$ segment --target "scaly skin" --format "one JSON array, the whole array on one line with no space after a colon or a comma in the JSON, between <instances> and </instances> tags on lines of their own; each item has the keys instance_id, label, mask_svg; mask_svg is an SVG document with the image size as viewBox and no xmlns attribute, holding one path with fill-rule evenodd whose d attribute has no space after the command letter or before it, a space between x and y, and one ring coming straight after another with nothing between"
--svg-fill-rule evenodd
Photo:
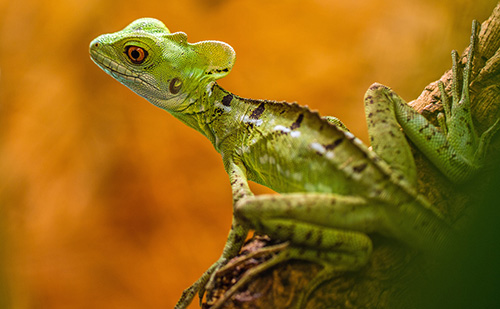
<instances>
[{"instance_id":1,"label":"scaly skin","mask_svg":"<svg viewBox=\"0 0 500 309\"><path fill-rule=\"evenodd\" d=\"M171 33L162 23L154 19L144 18L135 21L121 31L96 38L90 45L91 58L103 70L147 100L170 113L208 138L221 155L232 186L234 211L232 228L220 259L189 288L185 290L175 308L185 308L198 292L202 299L207 284L214 273L222 268L238 252L250 228L287 242L277 247L275 257L249 272L219 300L215 307L259 273L278 263L291 259L301 259L320 263L324 268L297 302L301 307L317 286L342 271L354 271L367 263L372 249L370 234L377 233L397 239L408 245L430 253L435 252L452 233L452 229L426 200L415 192L416 169L406 136L452 181L464 182L480 167L491 137L499 128L498 122L480 137L475 132L469 110L468 86L477 28L474 22L468 62L464 70L462 93L458 91L456 53L453 58L454 75L454 89L451 103L444 92L445 118L441 118L442 129L436 128L387 87L377 84L371 86L365 96L365 109L373 152L351 133L334 117L322 117L304 107L284 102L244 99L221 88L214 81L228 74L234 64L235 54L230 46L222 42L208 41L189 44L185 33ZM282 194L254 196L248 186L248 180L262 184Z\"/></svg>"}]
</instances>

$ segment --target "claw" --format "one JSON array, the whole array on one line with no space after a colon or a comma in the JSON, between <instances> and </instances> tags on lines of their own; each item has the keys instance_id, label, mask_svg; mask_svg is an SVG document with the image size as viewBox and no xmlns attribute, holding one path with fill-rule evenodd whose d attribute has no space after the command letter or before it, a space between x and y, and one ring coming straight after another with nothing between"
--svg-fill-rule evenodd
<instances>
[{"instance_id":1,"label":"claw","mask_svg":"<svg viewBox=\"0 0 500 309\"><path fill-rule=\"evenodd\" d=\"M472 32L470 40L470 44L467 57L467 61L464 69L463 76L463 82L461 100L463 102L467 102L467 104L470 104L469 95L469 87L473 61L476 47L477 35L478 28L480 27L477 21L475 19L472 24Z\"/></svg>"},{"instance_id":2,"label":"claw","mask_svg":"<svg viewBox=\"0 0 500 309\"><path fill-rule=\"evenodd\" d=\"M204 294L205 294L207 282L212 278L214 273L223 265L224 265L226 261L224 258L220 258L217 262L212 265L199 279L188 288L184 290L179 300L175 306L175 309L183 309L187 307L192 301L195 295L198 294L200 301L200 307L201 307Z\"/></svg>"},{"instance_id":3,"label":"claw","mask_svg":"<svg viewBox=\"0 0 500 309\"><path fill-rule=\"evenodd\" d=\"M451 110L450 101L448 96L445 90L442 80L438 81L438 87L440 91L441 95L441 101L443 106L444 112L444 116L443 113L439 113L437 118L444 135L447 135L448 129L446 122L446 119L450 119L451 115Z\"/></svg>"},{"instance_id":4,"label":"claw","mask_svg":"<svg viewBox=\"0 0 500 309\"><path fill-rule=\"evenodd\" d=\"M458 52L454 49L451 54L452 58L452 107L457 103L456 102L456 101L459 97L458 84L459 84L458 77ZM453 108L452 108L452 112L453 112Z\"/></svg>"},{"instance_id":5,"label":"claw","mask_svg":"<svg viewBox=\"0 0 500 309\"><path fill-rule=\"evenodd\" d=\"M180 298L174 308L177 309L182 309L187 308L187 307L192 301L194 297L198 292L199 296L201 293L200 299L200 303L203 296L205 289L203 288L205 285L206 280L204 276L200 278L188 288L184 290ZM207 272L205 274L209 272L207 270Z\"/></svg>"}]
</instances>

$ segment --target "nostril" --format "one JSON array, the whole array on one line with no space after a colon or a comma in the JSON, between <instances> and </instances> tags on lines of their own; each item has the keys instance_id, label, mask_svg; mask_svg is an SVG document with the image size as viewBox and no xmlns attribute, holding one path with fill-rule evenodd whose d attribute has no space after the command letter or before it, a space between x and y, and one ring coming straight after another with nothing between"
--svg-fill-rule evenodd
<instances>
[{"instance_id":1,"label":"nostril","mask_svg":"<svg viewBox=\"0 0 500 309\"><path fill-rule=\"evenodd\" d=\"M99 42L96 42L94 45L94 47L97 47L95 48L99 47L100 43L99 45Z\"/></svg>"}]
</instances>

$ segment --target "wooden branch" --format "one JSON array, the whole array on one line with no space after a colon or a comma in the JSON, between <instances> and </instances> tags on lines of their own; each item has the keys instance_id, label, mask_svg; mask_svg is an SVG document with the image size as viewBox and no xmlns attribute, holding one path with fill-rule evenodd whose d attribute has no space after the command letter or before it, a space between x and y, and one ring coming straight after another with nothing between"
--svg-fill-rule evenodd
<instances>
[{"instance_id":1,"label":"wooden branch","mask_svg":"<svg viewBox=\"0 0 500 309\"><path fill-rule=\"evenodd\" d=\"M414 292L414 287L426 277L426 263L420 254L408 249L396 241L373 235L374 251L368 265L359 271L344 274L318 288L307 304L307 308L408 308L417 307L419 295ZM494 10L490 18L482 24L473 65L470 89L473 113L477 128L481 132L490 126L499 117L500 89L500 3ZM322 267L315 264L298 261L293 261L281 264L265 273L248 285L246 289L239 291L225 304L224 308L287 308L292 306L300 292ZM415 158L419 174L419 192L428 198L455 226L459 226L470 197L467 190L454 186L432 167L425 157L415 150ZM436 81L427 86L419 97L409 104L437 125L436 116L442 110L440 93ZM207 302L204 306L208 308L246 271L269 257L258 259L251 259L242 265L235 266L231 273L217 277L215 289L207 291ZM272 243L268 237L254 237L242 250L241 255L246 255ZM451 86L451 69L440 78L449 92ZM466 62L467 49L462 55L462 64Z\"/></svg>"}]
</instances>

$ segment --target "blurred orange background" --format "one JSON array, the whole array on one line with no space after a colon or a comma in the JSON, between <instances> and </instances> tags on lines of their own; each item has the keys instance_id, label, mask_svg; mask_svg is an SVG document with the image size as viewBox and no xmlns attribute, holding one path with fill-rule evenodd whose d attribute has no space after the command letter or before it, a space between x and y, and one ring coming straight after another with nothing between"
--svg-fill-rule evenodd
<instances>
[{"instance_id":1,"label":"blurred orange background","mask_svg":"<svg viewBox=\"0 0 500 309\"><path fill-rule=\"evenodd\" d=\"M223 87L243 97L295 101L329 115L336 115L357 135L367 141L362 100L364 91L375 81L389 85L407 100L415 99L425 86L451 67L450 50L463 50L468 43L472 18L485 21L496 4L494 0L420 0L272 1L240 0L151 0L147 1L81 0L0 1L0 150L1 262L3 266L0 307L19 308L172 308L183 290L198 278L220 255L231 221L231 191L219 156L204 137L139 97L104 73L88 57L88 45L92 39L103 33L118 31L139 17L154 17L163 21L171 31L186 31L190 42L210 39L228 42L238 53L233 73L219 82ZM256 193L266 191L255 186Z\"/></svg>"}]
</instances>

